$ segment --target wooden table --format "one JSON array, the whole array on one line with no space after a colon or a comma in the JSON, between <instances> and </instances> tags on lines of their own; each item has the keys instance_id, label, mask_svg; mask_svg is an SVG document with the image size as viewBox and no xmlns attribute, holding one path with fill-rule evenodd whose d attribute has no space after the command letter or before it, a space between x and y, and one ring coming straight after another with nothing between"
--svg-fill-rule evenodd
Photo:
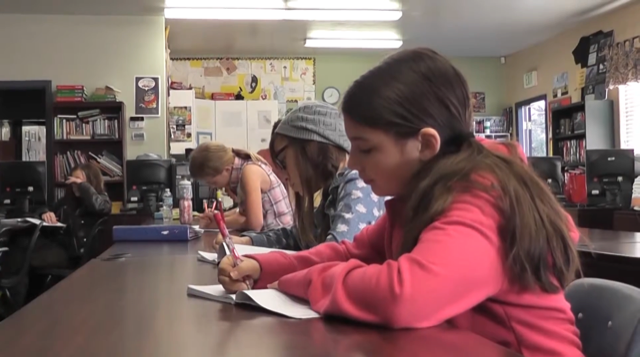
<instances>
[{"instance_id":1,"label":"wooden table","mask_svg":"<svg viewBox=\"0 0 640 357\"><path fill-rule=\"evenodd\" d=\"M565 211L570 215L578 227L586 228L610 230L621 231L640 232L640 211L636 211L629 209L597 208L596 207L564 207Z\"/></svg>"},{"instance_id":2,"label":"wooden table","mask_svg":"<svg viewBox=\"0 0 640 357\"><path fill-rule=\"evenodd\" d=\"M640 233L580 228L581 240L578 245L578 249L580 253L583 272L584 276L591 277L595 277L617 281L640 287Z\"/></svg>"},{"instance_id":3,"label":"wooden table","mask_svg":"<svg viewBox=\"0 0 640 357\"><path fill-rule=\"evenodd\" d=\"M158 357L193 356L269 356L286 357L365 356L486 357L514 357L518 355L471 333L443 326L429 329L392 331L334 319L293 320L276 316L250 307L234 306L186 296L186 284L215 284L216 273L212 265L196 261L194 255L170 255L127 259L120 261L94 260L0 324L0 356L131 357L149 356Z\"/></svg>"}]
</instances>

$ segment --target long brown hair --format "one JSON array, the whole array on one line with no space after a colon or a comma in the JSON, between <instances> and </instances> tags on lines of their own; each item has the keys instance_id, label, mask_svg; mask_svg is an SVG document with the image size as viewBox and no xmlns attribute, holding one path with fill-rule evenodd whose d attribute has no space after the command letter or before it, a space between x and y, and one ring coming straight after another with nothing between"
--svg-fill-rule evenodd
<instances>
[{"instance_id":1,"label":"long brown hair","mask_svg":"<svg viewBox=\"0 0 640 357\"><path fill-rule=\"evenodd\" d=\"M100 170L96 164L89 162L91 163L86 163L76 166L71 170L71 174L78 171L82 171L86 178L86 182L93 187L95 191L99 194L105 193L104 182L103 177Z\"/></svg>"},{"instance_id":2,"label":"long brown hair","mask_svg":"<svg viewBox=\"0 0 640 357\"><path fill-rule=\"evenodd\" d=\"M517 146L507 143L511 155L496 154L472 138L470 131L472 116L469 88L463 75L446 59L431 49L418 48L401 51L388 57L356 81L344 96L342 107L344 114L359 124L382 130L402 139L413 138L425 127L433 128L440 135L442 144L438 155L421 166L407 186L404 236L401 244L400 255L411 251L416 245L423 230L447 210L455 195L488 192L495 198L495 206L502 218L499 228L499 233L506 270L512 283L524 289L539 288L546 292L556 292L574 279L579 268L579 257L569 232L569 223L562 208L550 191L518 155Z\"/></svg>"},{"instance_id":3,"label":"long brown hair","mask_svg":"<svg viewBox=\"0 0 640 357\"><path fill-rule=\"evenodd\" d=\"M314 246L325 241L330 228L329 218L324 219L322 227L315 227L314 214L314 194L320 190L326 191L340 169L342 163L346 162L347 152L342 149L330 144L316 141L299 139L280 134L274 134L271 139L270 148L270 153L275 163L277 159L273 144L275 138L279 137L286 141L287 150L291 150L294 154L294 160L301 186L302 194L295 193L294 197L296 224L301 240L309 246Z\"/></svg>"},{"instance_id":4,"label":"long brown hair","mask_svg":"<svg viewBox=\"0 0 640 357\"><path fill-rule=\"evenodd\" d=\"M224 168L233 165L235 158L237 157L244 160L249 160L258 163L268 164L263 158L256 154L242 149L232 148L217 142L209 142L198 145L191 154L189 160L189 168L191 177L195 179L201 179L207 177L213 177L217 176L223 172Z\"/></svg>"},{"instance_id":5,"label":"long brown hair","mask_svg":"<svg viewBox=\"0 0 640 357\"><path fill-rule=\"evenodd\" d=\"M89 162L72 167L71 174L80 171L84 173L87 183L99 194L105 194L104 182L102 174L97 164L93 162ZM76 210L82 206L82 201L73 191L72 185L67 185L63 199L66 207L70 212L76 212Z\"/></svg>"}]
</instances>

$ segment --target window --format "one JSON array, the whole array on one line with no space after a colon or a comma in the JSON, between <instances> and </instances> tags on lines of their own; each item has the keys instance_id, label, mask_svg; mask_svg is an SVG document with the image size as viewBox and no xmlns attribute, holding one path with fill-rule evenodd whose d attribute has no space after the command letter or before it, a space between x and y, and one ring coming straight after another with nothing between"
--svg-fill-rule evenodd
<instances>
[{"instance_id":1,"label":"window","mask_svg":"<svg viewBox=\"0 0 640 357\"><path fill-rule=\"evenodd\" d=\"M640 155L640 83L631 83L620 87L619 88L620 124L620 140L621 148L628 149L634 149L635 155Z\"/></svg>"}]
</instances>

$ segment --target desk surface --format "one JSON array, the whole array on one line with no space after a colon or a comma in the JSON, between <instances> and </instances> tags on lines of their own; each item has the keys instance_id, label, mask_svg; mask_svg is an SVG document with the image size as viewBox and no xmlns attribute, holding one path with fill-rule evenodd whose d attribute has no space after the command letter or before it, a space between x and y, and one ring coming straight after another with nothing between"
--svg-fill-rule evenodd
<instances>
[{"instance_id":1,"label":"desk surface","mask_svg":"<svg viewBox=\"0 0 640 357\"><path fill-rule=\"evenodd\" d=\"M640 259L640 233L621 231L613 231L607 230L579 228L581 239L577 249L584 253L591 253L629 258Z\"/></svg>"},{"instance_id":2,"label":"desk surface","mask_svg":"<svg viewBox=\"0 0 640 357\"><path fill-rule=\"evenodd\" d=\"M581 241L585 242L594 243L640 243L640 233L623 231L604 230L598 229L578 228L581 236Z\"/></svg>"},{"instance_id":3,"label":"desk surface","mask_svg":"<svg viewBox=\"0 0 640 357\"><path fill-rule=\"evenodd\" d=\"M473 334L445 327L417 330L392 331L335 320L314 319L301 321L278 317L249 307L239 307L186 296L186 284L213 284L216 280L214 268L209 264L197 262L192 255L172 255L161 257L115 261L94 260L0 324L0 356L66 356L173 357L182 355L189 356L300 356L407 356L514 357L519 356Z\"/></svg>"}]
</instances>

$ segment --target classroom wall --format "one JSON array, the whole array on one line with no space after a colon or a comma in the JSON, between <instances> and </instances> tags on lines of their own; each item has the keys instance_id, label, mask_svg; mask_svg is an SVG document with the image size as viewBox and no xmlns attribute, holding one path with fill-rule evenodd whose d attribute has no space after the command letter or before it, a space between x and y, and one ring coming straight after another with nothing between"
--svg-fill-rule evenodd
<instances>
[{"instance_id":1,"label":"classroom wall","mask_svg":"<svg viewBox=\"0 0 640 357\"><path fill-rule=\"evenodd\" d=\"M452 63L464 74L472 91L484 91L486 95L487 114L494 115L500 115L503 109L507 106L504 70L498 58L451 58ZM378 54L374 55L360 54L327 54L314 56L316 60L316 99L321 100L322 93L326 87L331 86L338 88L343 95L352 82L368 70L376 65L385 56ZM228 54L200 54L171 52L171 56L175 58L184 57L211 57L232 56ZM274 55L274 57L284 57L281 55Z\"/></svg>"},{"instance_id":2,"label":"classroom wall","mask_svg":"<svg viewBox=\"0 0 640 357\"><path fill-rule=\"evenodd\" d=\"M95 88L109 84L121 90L120 98L127 106L127 119L134 114L134 75L159 75L163 80L163 92L165 86L164 17L120 16L59 16L37 15L0 15L0 80L52 80L54 84L84 84L90 93ZM162 102L161 117L145 120L145 129L147 140L143 142L132 142L127 131L127 157L131 159L142 153L153 152L164 156L167 150L166 133L165 106Z\"/></svg>"},{"instance_id":3,"label":"classroom wall","mask_svg":"<svg viewBox=\"0 0 640 357\"><path fill-rule=\"evenodd\" d=\"M605 31L614 30L615 41L627 39L640 34L640 2L584 22L575 27L541 43L516 53L507 57L506 72L506 85L507 101L511 105L517 102L543 94L547 94L548 98L552 98L553 77L565 71L569 73L569 92L574 102L580 101L580 91L577 87L577 72L580 67L575 64L571 53L582 36L601 30ZM614 120L616 139L616 145L619 146L619 118L617 101L618 97L618 90L609 90L608 98L614 100ZM538 86L531 88L525 89L523 85L523 75L532 70L538 70Z\"/></svg>"}]
</instances>

